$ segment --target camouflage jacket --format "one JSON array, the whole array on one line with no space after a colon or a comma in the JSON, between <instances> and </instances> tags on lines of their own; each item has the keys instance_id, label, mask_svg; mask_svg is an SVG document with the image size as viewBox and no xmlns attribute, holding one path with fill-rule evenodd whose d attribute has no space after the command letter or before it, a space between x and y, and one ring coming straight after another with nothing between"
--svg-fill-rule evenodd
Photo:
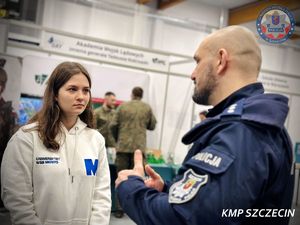
<instances>
[{"instance_id":1,"label":"camouflage jacket","mask_svg":"<svg viewBox=\"0 0 300 225\"><path fill-rule=\"evenodd\" d=\"M101 134L102 134L105 139L105 146L108 147L114 147L116 146L116 142L113 136L112 135L111 129L109 128L109 124L110 124L116 112L114 109L109 109L108 107L104 106L97 108L94 112L95 115L96 127Z\"/></svg>"},{"instance_id":2,"label":"camouflage jacket","mask_svg":"<svg viewBox=\"0 0 300 225\"><path fill-rule=\"evenodd\" d=\"M154 130L156 123L156 119L152 112L151 108L148 104L143 102L139 100L133 100L123 104L119 106L116 113L110 126L112 130L114 136L117 141L117 152L134 152L137 148L145 152L146 144L146 130Z\"/></svg>"},{"instance_id":3,"label":"camouflage jacket","mask_svg":"<svg viewBox=\"0 0 300 225\"><path fill-rule=\"evenodd\" d=\"M7 144L10 138L13 134L15 130L15 124L16 116L14 112L13 113L12 102L10 101L4 101L1 97L0 102L0 161L1 159Z\"/></svg>"}]
</instances>

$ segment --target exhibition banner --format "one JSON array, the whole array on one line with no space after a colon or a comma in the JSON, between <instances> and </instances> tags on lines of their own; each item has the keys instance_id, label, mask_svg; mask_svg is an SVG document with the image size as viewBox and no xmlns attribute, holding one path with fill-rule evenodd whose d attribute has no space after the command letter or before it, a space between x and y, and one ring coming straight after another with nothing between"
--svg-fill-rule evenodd
<instances>
[{"instance_id":1,"label":"exhibition banner","mask_svg":"<svg viewBox=\"0 0 300 225\"><path fill-rule=\"evenodd\" d=\"M125 69L109 67L98 65L83 63L77 60L71 60L81 63L87 70L91 76L92 84L92 97L97 98L103 98L105 93L109 91L115 92L118 100L125 101L129 100L132 88L136 86L140 86L144 89L145 95L144 100L148 101L149 77L148 73ZM21 93L30 96L42 97L49 77L56 66L64 60L59 59L31 56L25 56L23 59L22 78L21 84Z\"/></svg>"},{"instance_id":2,"label":"exhibition banner","mask_svg":"<svg viewBox=\"0 0 300 225\"><path fill-rule=\"evenodd\" d=\"M22 75L21 84L21 93L27 95L38 97L42 97L46 86L47 81L52 72L57 65L63 61L60 60L51 58L47 58L32 56L25 56L23 59Z\"/></svg>"},{"instance_id":3,"label":"exhibition banner","mask_svg":"<svg viewBox=\"0 0 300 225\"><path fill-rule=\"evenodd\" d=\"M138 68L155 70L160 71L168 71L169 63L169 56L163 54L155 53L123 47L118 46L114 45L106 44L94 41L90 41L83 39L61 35L49 32L45 32L42 41L41 46L43 49L56 52L73 56L77 56L109 63L109 62Z\"/></svg>"},{"instance_id":4,"label":"exhibition banner","mask_svg":"<svg viewBox=\"0 0 300 225\"><path fill-rule=\"evenodd\" d=\"M280 92L289 94L293 94L300 95L300 88L299 90L300 84L300 78L282 75L277 75L269 73L262 72L259 76L258 80L263 83L264 86L266 90L273 92Z\"/></svg>"}]
</instances>

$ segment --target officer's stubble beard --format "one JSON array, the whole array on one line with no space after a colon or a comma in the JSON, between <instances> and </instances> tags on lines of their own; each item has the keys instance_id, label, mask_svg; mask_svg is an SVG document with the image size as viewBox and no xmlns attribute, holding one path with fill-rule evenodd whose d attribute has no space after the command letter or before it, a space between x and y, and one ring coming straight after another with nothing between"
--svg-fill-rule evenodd
<instances>
[{"instance_id":1,"label":"officer's stubble beard","mask_svg":"<svg viewBox=\"0 0 300 225\"><path fill-rule=\"evenodd\" d=\"M213 68L211 64L209 64L204 71L202 75L203 76L205 77L204 83L203 83L201 88L198 87L202 84L197 84L195 80L194 84L195 82L194 92L192 98L195 103L203 105L210 105L209 101L209 97L210 97L214 90L217 85L216 79L213 73L212 74Z\"/></svg>"}]
</instances>

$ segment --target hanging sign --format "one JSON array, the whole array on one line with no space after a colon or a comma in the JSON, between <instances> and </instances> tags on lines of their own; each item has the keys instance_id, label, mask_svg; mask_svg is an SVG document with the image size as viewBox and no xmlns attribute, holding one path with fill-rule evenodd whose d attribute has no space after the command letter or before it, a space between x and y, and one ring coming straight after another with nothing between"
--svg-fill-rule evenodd
<instances>
[{"instance_id":1,"label":"hanging sign","mask_svg":"<svg viewBox=\"0 0 300 225\"><path fill-rule=\"evenodd\" d=\"M168 71L169 61L169 56L161 54L148 52L134 49L107 44L102 43L94 41L90 41L78 38L70 37L49 32L45 32L42 42L42 47L43 49L65 54L82 57L105 62L110 62L125 65L146 69L156 70L161 71Z\"/></svg>"}]
</instances>

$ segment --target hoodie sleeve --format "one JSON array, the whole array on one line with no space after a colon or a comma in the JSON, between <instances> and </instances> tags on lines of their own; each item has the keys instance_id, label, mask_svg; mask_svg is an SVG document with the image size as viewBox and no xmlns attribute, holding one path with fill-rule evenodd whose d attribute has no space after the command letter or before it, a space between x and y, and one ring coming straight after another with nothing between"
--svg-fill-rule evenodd
<instances>
[{"instance_id":1,"label":"hoodie sleeve","mask_svg":"<svg viewBox=\"0 0 300 225\"><path fill-rule=\"evenodd\" d=\"M25 134L23 131L19 130L11 139L5 151L3 158L1 169L1 181L2 187L1 189L2 197L5 207L9 210L11 218L12 224L19 225L17 224L27 225L41 225L41 221L37 216L34 208L33 199L32 165L33 155L33 147L32 138L29 138L31 134L27 133Z\"/></svg>"},{"instance_id":2,"label":"hoodie sleeve","mask_svg":"<svg viewBox=\"0 0 300 225\"><path fill-rule=\"evenodd\" d=\"M92 203L92 209L90 221L89 225L108 225L109 223L111 207L111 202L110 179L110 175L108 163L106 154L105 143L103 137L100 137L103 139L100 146L99 151L99 162L96 180L93 196Z\"/></svg>"}]
</instances>

